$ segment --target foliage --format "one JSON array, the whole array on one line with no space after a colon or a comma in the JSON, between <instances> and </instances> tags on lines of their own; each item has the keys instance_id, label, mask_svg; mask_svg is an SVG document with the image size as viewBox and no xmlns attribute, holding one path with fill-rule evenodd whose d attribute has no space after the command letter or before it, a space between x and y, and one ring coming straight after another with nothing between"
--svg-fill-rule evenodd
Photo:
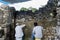
<instances>
[{"instance_id":1,"label":"foliage","mask_svg":"<svg viewBox=\"0 0 60 40\"><path fill-rule=\"evenodd\" d=\"M27 11L32 10L33 13L38 10L35 8L30 7L29 9L22 7L20 11Z\"/></svg>"},{"instance_id":2,"label":"foliage","mask_svg":"<svg viewBox=\"0 0 60 40\"><path fill-rule=\"evenodd\" d=\"M29 10L32 10L33 13L38 10L35 8L30 7Z\"/></svg>"},{"instance_id":3,"label":"foliage","mask_svg":"<svg viewBox=\"0 0 60 40\"><path fill-rule=\"evenodd\" d=\"M20 11L28 11L28 9L23 7L22 7Z\"/></svg>"}]
</instances>

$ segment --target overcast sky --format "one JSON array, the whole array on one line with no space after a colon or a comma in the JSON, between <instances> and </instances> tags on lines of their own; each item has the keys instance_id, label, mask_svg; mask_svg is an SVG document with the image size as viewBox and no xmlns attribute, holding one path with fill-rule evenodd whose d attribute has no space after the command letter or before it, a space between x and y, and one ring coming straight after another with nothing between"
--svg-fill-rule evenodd
<instances>
[{"instance_id":1,"label":"overcast sky","mask_svg":"<svg viewBox=\"0 0 60 40\"><path fill-rule=\"evenodd\" d=\"M7 4L11 7L15 7L16 10L20 10L22 7L29 8L30 7L39 9L41 7L46 5L48 1L49 0L30 0L32 1L28 1L19 3L11 4ZM4 4L0 2L0 6L2 4Z\"/></svg>"}]
</instances>

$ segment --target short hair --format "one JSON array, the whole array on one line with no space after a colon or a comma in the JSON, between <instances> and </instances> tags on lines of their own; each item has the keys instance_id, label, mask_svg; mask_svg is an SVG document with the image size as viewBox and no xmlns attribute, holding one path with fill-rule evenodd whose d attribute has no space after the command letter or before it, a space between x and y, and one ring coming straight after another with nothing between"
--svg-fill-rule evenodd
<instances>
[{"instance_id":1,"label":"short hair","mask_svg":"<svg viewBox=\"0 0 60 40\"><path fill-rule=\"evenodd\" d=\"M37 26L39 24L36 22L34 22L34 26Z\"/></svg>"}]
</instances>

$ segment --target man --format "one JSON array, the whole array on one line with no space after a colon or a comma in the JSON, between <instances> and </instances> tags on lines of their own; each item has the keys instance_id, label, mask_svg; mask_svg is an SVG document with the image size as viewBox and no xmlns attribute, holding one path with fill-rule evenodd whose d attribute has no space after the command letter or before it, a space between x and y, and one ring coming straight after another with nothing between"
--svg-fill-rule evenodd
<instances>
[{"instance_id":1,"label":"man","mask_svg":"<svg viewBox=\"0 0 60 40\"><path fill-rule=\"evenodd\" d=\"M15 34L16 40L22 40L23 34L24 36L22 28L25 27L25 24L21 25L20 26L17 22L17 25L15 29Z\"/></svg>"},{"instance_id":2,"label":"man","mask_svg":"<svg viewBox=\"0 0 60 40\"><path fill-rule=\"evenodd\" d=\"M60 27L58 25L56 28L57 36L57 38L60 40Z\"/></svg>"},{"instance_id":3,"label":"man","mask_svg":"<svg viewBox=\"0 0 60 40\"><path fill-rule=\"evenodd\" d=\"M35 27L33 29L33 33L35 37L35 40L41 40L42 36L43 36L42 33L43 27L42 26L38 26L37 22L35 22L34 25Z\"/></svg>"}]
</instances>

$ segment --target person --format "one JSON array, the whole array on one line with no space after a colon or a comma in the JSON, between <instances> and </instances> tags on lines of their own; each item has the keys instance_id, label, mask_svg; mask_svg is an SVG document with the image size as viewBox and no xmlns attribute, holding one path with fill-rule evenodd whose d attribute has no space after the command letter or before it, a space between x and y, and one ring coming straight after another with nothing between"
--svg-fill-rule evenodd
<instances>
[{"instance_id":1,"label":"person","mask_svg":"<svg viewBox=\"0 0 60 40\"><path fill-rule=\"evenodd\" d=\"M37 22L34 23L35 28L34 26L32 33L34 34L35 40L41 40L42 36L43 37L42 33L43 27L42 26L38 26Z\"/></svg>"},{"instance_id":2,"label":"person","mask_svg":"<svg viewBox=\"0 0 60 40\"><path fill-rule=\"evenodd\" d=\"M24 36L23 34L22 40L25 40L25 32L26 26L22 28L23 32Z\"/></svg>"},{"instance_id":3,"label":"person","mask_svg":"<svg viewBox=\"0 0 60 40\"><path fill-rule=\"evenodd\" d=\"M60 40L60 27L58 25L56 28L57 38Z\"/></svg>"},{"instance_id":4,"label":"person","mask_svg":"<svg viewBox=\"0 0 60 40\"><path fill-rule=\"evenodd\" d=\"M16 40L22 40L24 34L22 28L25 27L25 24L19 25L19 23L17 23L17 25L15 29L15 36Z\"/></svg>"},{"instance_id":5,"label":"person","mask_svg":"<svg viewBox=\"0 0 60 40\"><path fill-rule=\"evenodd\" d=\"M32 39L30 40L35 40L34 33L32 31L31 37Z\"/></svg>"}]
</instances>

